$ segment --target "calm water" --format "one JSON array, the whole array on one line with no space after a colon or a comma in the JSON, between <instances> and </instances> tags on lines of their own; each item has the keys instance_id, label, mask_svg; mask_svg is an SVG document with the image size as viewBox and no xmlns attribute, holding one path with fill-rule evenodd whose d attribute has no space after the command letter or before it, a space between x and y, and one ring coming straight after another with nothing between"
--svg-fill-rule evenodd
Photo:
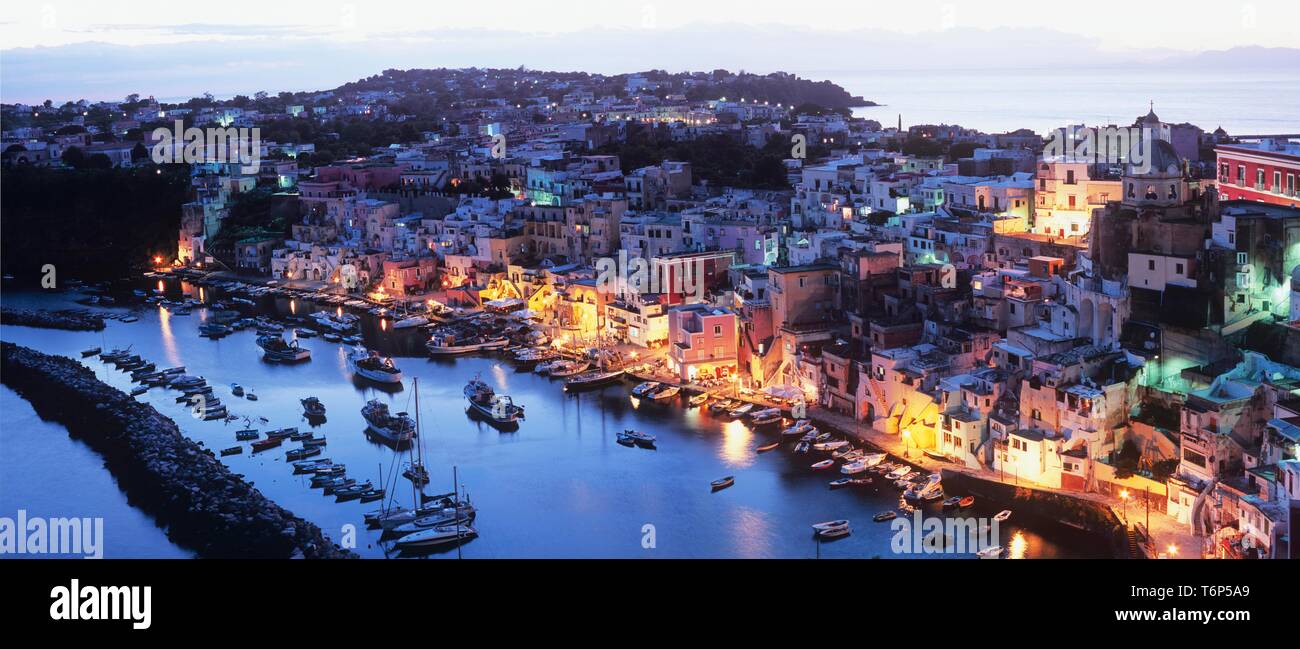
<instances>
[{"instance_id":1,"label":"calm water","mask_svg":"<svg viewBox=\"0 0 1300 649\"><path fill-rule=\"evenodd\" d=\"M821 557L890 557L889 524L871 522L873 514L898 505L898 492L889 487L828 491L827 482L839 475L807 468L816 458L779 451L757 456L753 449L772 436L677 405L637 403L630 396L630 383L568 397L559 382L516 370L507 359L476 356L438 362L419 355L419 332L383 332L366 322L367 343L386 351L403 350L413 355L395 359L406 376L404 391L383 394L354 382L345 362L346 347L316 338L301 341L314 352L311 361L293 367L263 363L251 329L213 342L196 335L206 309L179 318L143 305L131 307L142 319L134 324L110 321L104 334L2 327L0 338L75 358L84 347L125 345L161 366L185 365L190 373L203 375L235 415L269 419L255 428L307 427L298 399L314 394L328 406L328 420L317 429L330 440L323 456L347 464L350 476L378 481L381 469L387 476L396 458L392 450L367 440L359 410L370 394L389 402L394 410L415 411L411 377L419 377L424 452L433 480L428 493L451 491L453 465L480 513L475 524L481 537L461 547L464 557L814 557L819 553L808 524L841 517L853 520L853 536L820 545ZM385 556L376 532L364 529L362 514L380 503L336 503L292 473L282 458L288 442L280 449L222 459L282 505L320 525L337 542L348 524L356 526L358 551L367 556ZM503 433L468 417L462 386L476 374L527 408L527 419L516 433ZM1004 546L1019 531L1029 557L1102 556L1107 552L1096 540L1065 529L1023 530L1012 522L1002 527ZM197 421L175 400L176 392L152 391L142 397L176 420L189 435L215 450L235 444L234 433L244 422ZM657 434L659 450L622 447L614 435L627 427ZM67 307L68 295L9 294L5 303L15 306ZM93 360L87 362L107 383L128 388L129 376ZM3 452L8 457L25 454L43 441L24 434ZM304 313L311 305L267 298L260 308ZM229 395L232 381L252 389L260 398L254 403ZM711 494L708 482L724 475L736 475L735 487ZM409 482L399 477L394 492L403 506L413 500ZM67 467L45 468L45 481L67 480ZM643 548L643 527L654 525L654 548ZM44 491L29 496L41 502Z\"/></svg>"},{"instance_id":2,"label":"calm water","mask_svg":"<svg viewBox=\"0 0 1300 649\"><path fill-rule=\"evenodd\" d=\"M853 114L879 121L886 126L895 125L901 112L905 128L917 124L957 124L991 133L1026 127L1041 133L1070 124L1130 124L1138 115L1145 115L1152 100L1156 112L1165 123L1191 122L1209 132L1222 125L1232 135L1300 133L1300 71L1275 69L1257 72L1207 70L1195 73L1167 70L1133 71L1113 69L959 71L883 71L858 73L824 73L849 91L885 106L855 109Z\"/></svg>"}]
</instances>

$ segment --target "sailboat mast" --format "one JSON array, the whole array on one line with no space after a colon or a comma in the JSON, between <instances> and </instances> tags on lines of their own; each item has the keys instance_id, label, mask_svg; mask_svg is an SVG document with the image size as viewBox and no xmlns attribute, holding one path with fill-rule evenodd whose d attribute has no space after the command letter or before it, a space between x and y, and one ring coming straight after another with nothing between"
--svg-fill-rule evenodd
<instances>
[{"instance_id":1,"label":"sailboat mast","mask_svg":"<svg viewBox=\"0 0 1300 649\"><path fill-rule=\"evenodd\" d=\"M418 383L418 377L413 377L414 386L416 425L415 436L417 440L417 446L420 435L420 413ZM419 490L416 479L411 480L413 492L413 510L418 513L420 507L419 496ZM418 479L418 474L414 474Z\"/></svg>"}]
</instances>

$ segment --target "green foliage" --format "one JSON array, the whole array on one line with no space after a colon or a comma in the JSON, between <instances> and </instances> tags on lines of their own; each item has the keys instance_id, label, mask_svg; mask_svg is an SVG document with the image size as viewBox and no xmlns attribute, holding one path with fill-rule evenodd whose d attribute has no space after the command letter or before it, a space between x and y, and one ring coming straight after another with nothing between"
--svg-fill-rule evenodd
<instances>
[{"instance_id":1,"label":"green foliage","mask_svg":"<svg viewBox=\"0 0 1300 649\"><path fill-rule=\"evenodd\" d=\"M762 148L751 147L725 135L710 135L687 141L677 142L666 139L664 129L629 124L628 141L609 144L597 149L597 153L619 155L624 173L646 166L656 165L666 160L691 162L693 177L707 181L710 185L760 189L789 189L783 160L791 154L789 139L773 138ZM809 156L815 155L810 146Z\"/></svg>"}]
</instances>

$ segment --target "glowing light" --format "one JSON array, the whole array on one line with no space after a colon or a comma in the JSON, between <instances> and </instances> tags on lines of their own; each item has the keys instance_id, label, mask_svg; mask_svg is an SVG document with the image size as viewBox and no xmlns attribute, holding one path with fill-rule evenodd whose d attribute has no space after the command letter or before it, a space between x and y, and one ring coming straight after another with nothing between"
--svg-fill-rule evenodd
<instances>
[{"instance_id":1,"label":"glowing light","mask_svg":"<svg viewBox=\"0 0 1300 649\"><path fill-rule=\"evenodd\" d=\"M1167 547L1166 551L1169 557L1176 557L1179 552L1179 546L1172 544Z\"/></svg>"},{"instance_id":2,"label":"glowing light","mask_svg":"<svg viewBox=\"0 0 1300 649\"><path fill-rule=\"evenodd\" d=\"M1008 559L1024 559L1026 555L1027 545L1027 541L1022 532L1018 531L1013 534L1009 547Z\"/></svg>"},{"instance_id":3,"label":"glowing light","mask_svg":"<svg viewBox=\"0 0 1300 649\"><path fill-rule=\"evenodd\" d=\"M742 467L752 464L756 457L752 447L754 433L739 420L733 420L722 426L723 442L720 452L720 458L730 466Z\"/></svg>"},{"instance_id":4,"label":"glowing light","mask_svg":"<svg viewBox=\"0 0 1300 649\"><path fill-rule=\"evenodd\" d=\"M1127 501L1130 497L1130 495L1127 489L1125 489L1120 492L1119 497L1123 500Z\"/></svg>"}]
</instances>

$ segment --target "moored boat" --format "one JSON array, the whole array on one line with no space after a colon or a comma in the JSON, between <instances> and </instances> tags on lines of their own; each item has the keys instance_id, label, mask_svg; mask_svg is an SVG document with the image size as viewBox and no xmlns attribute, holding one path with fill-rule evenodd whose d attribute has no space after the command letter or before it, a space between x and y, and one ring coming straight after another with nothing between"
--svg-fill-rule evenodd
<instances>
[{"instance_id":1,"label":"moored boat","mask_svg":"<svg viewBox=\"0 0 1300 649\"><path fill-rule=\"evenodd\" d=\"M267 335L257 338L257 345L263 349L265 359L274 362L297 362L309 360L311 353L310 349L300 347L297 340L286 341L278 335Z\"/></svg>"},{"instance_id":2,"label":"moored boat","mask_svg":"<svg viewBox=\"0 0 1300 649\"><path fill-rule=\"evenodd\" d=\"M624 371L620 369L618 370L595 370L576 375L566 380L564 390L575 390L605 386L616 382L622 379Z\"/></svg>"},{"instance_id":3,"label":"moored boat","mask_svg":"<svg viewBox=\"0 0 1300 649\"><path fill-rule=\"evenodd\" d=\"M511 397L504 395L497 395L489 385L476 376L464 387L463 392L473 412L497 424L508 425L515 425L520 420L524 418L524 408L513 403Z\"/></svg>"},{"instance_id":4,"label":"moored boat","mask_svg":"<svg viewBox=\"0 0 1300 649\"><path fill-rule=\"evenodd\" d=\"M389 385L402 384L402 373L395 365L392 359L381 357L378 352L366 349L361 346L355 346L348 356L349 363L355 375L380 384Z\"/></svg>"},{"instance_id":5,"label":"moored boat","mask_svg":"<svg viewBox=\"0 0 1300 649\"><path fill-rule=\"evenodd\" d=\"M710 483L712 490L716 491L724 489L733 485L735 481L734 476L726 476L726 477L714 480Z\"/></svg>"},{"instance_id":6,"label":"moored boat","mask_svg":"<svg viewBox=\"0 0 1300 649\"><path fill-rule=\"evenodd\" d=\"M362 409L362 414L367 423L367 430L384 440L393 443L409 442L414 435L415 431L414 421L404 413L391 414L386 403L376 400L370 400Z\"/></svg>"}]
</instances>

